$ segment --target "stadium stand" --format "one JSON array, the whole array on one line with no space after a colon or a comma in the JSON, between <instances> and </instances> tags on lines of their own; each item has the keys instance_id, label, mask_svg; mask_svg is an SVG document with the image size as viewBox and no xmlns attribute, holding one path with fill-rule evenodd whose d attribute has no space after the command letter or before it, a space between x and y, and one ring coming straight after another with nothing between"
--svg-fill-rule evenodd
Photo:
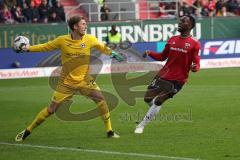
<instances>
[{"instance_id":1,"label":"stadium stand","mask_svg":"<svg viewBox=\"0 0 240 160\"><path fill-rule=\"evenodd\" d=\"M80 8L82 7L76 8L76 5L77 7L80 3L80 2L76 0L61 0L61 4L65 7L64 8L65 13L70 13L68 14L67 15L67 20L70 16L71 17L75 15L81 15L85 17L87 17L87 15L84 9ZM75 10L72 10L73 9Z\"/></svg>"},{"instance_id":2,"label":"stadium stand","mask_svg":"<svg viewBox=\"0 0 240 160\"><path fill-rule=\"evenodd\" d=\"M65 22L65 12L63 6L59 0L24 0L26 1L20 0L8 0L10 1L5 0L5 1L0 2L0 18L2 23L26 23L24 22L31 23L48 23L48 19L51 18L50 22L53 22L52 19L55 15L55 20L58 19L57 22Z\"/></svg>"},{"instance_id":3,"label":"stadium stand","mask_svg":"<svg viewBox=\"0 0 240 160\"><path fill-rule=\"evenodd\" d=\"M118 20L150 19L173 18L184 15L188 14L198 18L216 16L240 16L240 0L183 0L179 1L173 0L135 0L131 1L125 0L107 0L104 2L104 0L23 0L0 0L0 23L38 23L42 23L63 22L70 17L76 15L81 15L85 17L90 21L101 21L101 9L103 2L108 5L109 11L107 20L113 21Z\"/></svg>"}]
</instances>

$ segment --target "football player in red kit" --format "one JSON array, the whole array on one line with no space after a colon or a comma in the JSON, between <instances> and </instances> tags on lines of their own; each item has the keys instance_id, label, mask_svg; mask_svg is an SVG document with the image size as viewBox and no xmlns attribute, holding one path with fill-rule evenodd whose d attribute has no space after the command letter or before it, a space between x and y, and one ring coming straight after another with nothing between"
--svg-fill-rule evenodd
<instances>
[{"instance_id":1,"label":"football player in red kit","mask_svg":"<svg viewBox=\"0 0 240 160\"><path fill-rule=\"evenodd\" d=\"M165 65L159 72L159 73L152 81L149 86L144 98L144 101L149 104L150 108L144 118L139 124L136 128L134 132L138 134L143 133L144 127L147 123L151 121L154 116L159 112L162 106L163 102L172 97L179 91L187 80L189 71L195 72L199 71L200 67L200 58L199 54L200 46L200 42L192 37L190 33L195 26L195 19L191 16L186 15L180 18L178 26L178 30L181 35L173 36L168 40L166 45L162 53L160 54L153 51L145 51L144 56L149 56L154 59L160 61L167 60Z\"/></svg>"}]
</instances>

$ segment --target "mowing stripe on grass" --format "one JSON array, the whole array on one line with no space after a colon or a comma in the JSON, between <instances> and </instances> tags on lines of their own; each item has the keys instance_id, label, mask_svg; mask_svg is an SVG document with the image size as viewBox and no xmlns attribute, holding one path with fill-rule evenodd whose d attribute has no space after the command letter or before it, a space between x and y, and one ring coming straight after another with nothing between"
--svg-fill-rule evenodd
<instances>
[{"instance_id":1,"label":"mowing stripe on grass","mask_svg":"<svg viewBox=\"0 0 240 160\"><path fill-rule=\"evenodd\" d=\"M161 155L146 154L136 153L121 152L111 151L99 150L89 149L84 149L64 147L48 146L41 145L23 144L17 144L4 142L0 142L0 145L5 145L9 146L22 147L34 148L47 149L61 151L63 150L68 151L84 152L95 153L109 154L113 155L126 156L134 156L138 157L153 158L163 158L167 159L182 160L201 160L199 159L188 158L182 157L165 156Z\"/></svg>"}]
</instances>

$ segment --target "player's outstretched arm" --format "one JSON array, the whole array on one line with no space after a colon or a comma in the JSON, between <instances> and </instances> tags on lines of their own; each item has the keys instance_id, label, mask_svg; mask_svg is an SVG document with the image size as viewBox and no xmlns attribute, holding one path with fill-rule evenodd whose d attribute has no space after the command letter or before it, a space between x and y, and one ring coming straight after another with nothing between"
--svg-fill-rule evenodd
<instances>
[{"instance_id":1,"label":"player's outstretched arm","mask_svg":"<svg viewBox=\"0 0 240 160\"><path fill-rule=\"evenodd\" d=\"M169 53L167 49L165 48L163 52L162 53L158 53L153 51L146 50L143 55L143 58L147 58L147 56L149 56L155 60L162 61L166 60L167 57Z\"/></svg>"},{"instance_id":2,"label":"player's outstretched arm","mask_svg":"<svg viewBox=\"0 0 240 160\"><path fill-rule=\"evenodd\" d=\"M110 49L110 48L103 44L98 44L100 45L96 45L95 48L99 50L99 51L108 55L110 55L111 58L115 59L119 62L123 61L124 59L124 57L118 53Z\"/></svg>"},{"instance_id":3,"label":"player's outstretched arm","mask_svg":"<svg viewBox=\"0 0 240 160\"><path fill-rule=\"evenodd\" d=\"M124 60L124 57L118 53L114 51L101 42L98 41L96 37L92 37L92 39L93 47L94 47L101 52L105 54L110 55L110 57L115 59L120 62Z\"/></svg>"},{"instance_id":4,"label":"player's outstretched arm","mask_svg":"<svg viewBox=\"0 0 240 160\"><path fill-rule=\"evenodd\" d=\"M24 42L22 43L18 43L14 41L14 48L13 48L16 53L29 52L46 52L54 50L60 48L61 39L59 37L55 39L46 43L36 45L32 45L32 47L29 43L29 41L28 39L28 43Z\"/></svg>"},{"instance_id":5,"label":"player's outstretched arm","mask_svg":"<svg viewBox=\"0 0 240 160\"><path fill-rule=\"evenodd\" d=\"M165 46L163 51L161 53L153 52L155 51L146 50L143 55L143 56L145 59L148 55L149 56L155 60L160 61L165 61L168 57L170 49L170 45L169 47L171 39L169 39Z\"/></svg>"},{"instance_id":6,"label":"player's outstretched arm","mask_svg":"<svg viewBox=\"0 0 240 160\"><path fill-rule=\"evenodd\" d=\"M55 39L42 44L35 45L31 46L29 46L28 51L31 52L45 52L52 51L56 49L60 48L61 44L64 43L63 39L60 37L59 37Z\"/></svg>"},{"instance_id":7,"label":"player's outstretched arm","mask_svg":"<svg viewBox=\"0 0 240 160\"><path fill-rule=\"evenodd\" d=\"M163 61L167 59L169 54L169 49L170 51L169 46L169 40L165 46L164 51L163 49L162 53L158 53L153 51L147 50L144 52L143 56L145 59L148 55L149 56L155 60L159 61Z\"/></svg>"},{"instance_id":8,"label":"player's outstretched arm","mask_svg":"<svg viewBox=\"0 0 240 160\"><path fill-rule=\"evenodd\" d=\"M118 53L114 51L113 50L110 57L115 59L119 62L123 61L124 59L124 57Z\"/></svg>"}]
</instances>

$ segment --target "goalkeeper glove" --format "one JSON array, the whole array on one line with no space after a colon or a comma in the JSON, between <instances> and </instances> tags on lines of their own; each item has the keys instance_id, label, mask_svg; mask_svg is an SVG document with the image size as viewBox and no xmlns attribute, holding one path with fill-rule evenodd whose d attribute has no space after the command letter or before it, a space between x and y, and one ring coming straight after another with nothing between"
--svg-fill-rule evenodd
<instances>
[{"instance_id":1,"label":"goalkeeper glove","mask_svg":"<svg viewBox=\"0 0 240 160\"><path fill-rule=\"evenodd\" d=\"M119 62L120 62L124 60L124 57L116 52L114 51L113 50L110 57L113 58L114 58Z\"/></svg>"}]
</instances>

